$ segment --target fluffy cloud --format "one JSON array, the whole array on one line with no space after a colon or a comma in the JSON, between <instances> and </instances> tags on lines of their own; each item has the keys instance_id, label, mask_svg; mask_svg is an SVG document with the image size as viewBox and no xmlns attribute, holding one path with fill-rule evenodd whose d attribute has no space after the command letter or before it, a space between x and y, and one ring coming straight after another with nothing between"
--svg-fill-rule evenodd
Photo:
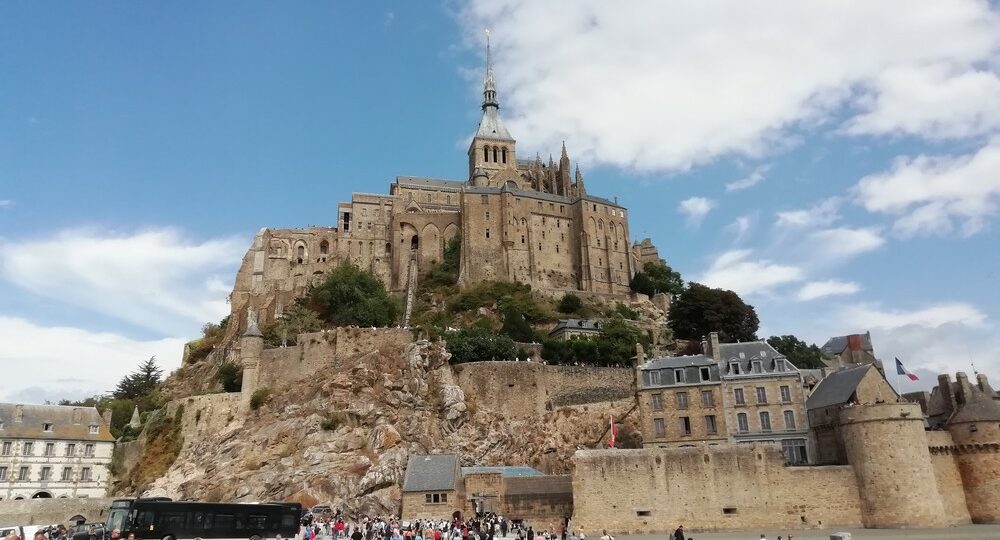
<instances>
[{"instance_id":1,"label":"fluffy cloud","mask_svg":"<svg viewBox=\"0 0 1000 540\"><path fill-rule=\"evenodd\" d=\"M580 0L570 10L559 0L473 0L459 13L471 44L481 42L480 28L493 27L496 73L509 124L527 150L556 148L561 140L570 141L572 152L585 159L643 170L680 170L724 156L758 157L794 144L793 130L824 125L836 127L847 110L843 133L911 133L932 139L980 133L997 124L996 55L1000 41L1000 18L990 3L973 0L890 0L879 2L703 2L681 3L644 0L629 3L629 9L605 0Z\"/></svg>"},{"instance_id":2,"label":"fluffy cloud","mask_svg":"<svg viewBox=\"0 0 1000 540\"><path fill-rule=\"evenodd\" d=\"M726 184L726 191L729 192L747 189L758 184L764 180L766 171L768 170L768 166L759 166L747 176L738 180Z\"/></svg>"},{"instance_id":3,"label":"fluffy cloud","mask_svg":"<svg viewBox=\"0 0 1000 540\"><path fill-rule=\"evenodd\" d=\"M856 256L876 249L885 244L885 239L881 237L877 229L871 228L854 228L840 227L815 231L808 236L808 243L816 253L816 257L826 260L842 259Z\"/></svg>"},{"instance_id":4,"label":"fluffy cloud","mask_svg":"<svg viewBox=\"0 0 1000 540\"><path fill-rule=\"evenodd\" d=\"M0 380L0 401L38 403L63 399L76 399L111 390L123 375L133 370L141 362L155 355L159 365L167 372L179 366L185 339L170 338L148 341L134 340L114 333L97 333L70 327L45 327L20 318L0 316L0 362L4 375Z\"/></svg>"},{"instance_id":5,"label":"fluffy cloud","mask_svg":"<svg viewBox=\"0 0 1000 540\"><path fill-rule=\"evenodd\" d=\"M957 221L964 235L972 235L982 230L991 216L995 215L1000 207L1000 142L1000 137L996 137L972 155L953 157L934 157L922 155L897 160L892 169L884 173L864 177L856 187L858 203L870 211L896 216L892 231L904 236L923 234L942 234L952 231Z\"/></svg>"},{"instance_id":6,"label":"fluffy cloud","mask_svg":"<svg viewBox=\"0 0 1000 540\"><path fill-rule=\"evenodd\" d=\"M810 208L777 212L776 226L784 228L802 228L830 226L840 218L839 210L843 200L839 197L831 197L821 201Z\"/></svg>"},{"instance_id":7,"label":"fluffy cloud","mask_svg":"<svg viewBox=\"0 0 1000 540\"><path fill-rule=\"evenodd\" d=\"M10 200L0 200L0 209L5 209L12 208L14 205L14 201Z\"/></svg>"},{"instance_id":8,"label":"fluffy cloud","mask_svg":"<svg viewBox=\"0 0 1000 540\"><path fill-rule=\"evenodd\" d=\"M738 243L742 240L753 225L757 218L757 214L753 213L748 215L740 216L724 228L734 236L733 241Z\"/></svg>"},{"instance_id":9,"label":"fluffy cloud","mask_svg":"<svg viewBox=\"0 0 1000 540\"><path fill-rule=\"evenodd\" d=\"M871 306L859 306L846 308L843 318L863 327L886 329L892 330L912 326L931 329L936 328L949 324L957 324L967 326L980 326L986 321L986 315L976 307L965 303L955 302L932 305L914 311L895 310L886 310Z\"/></svg>"},{"instance_id":10,"label":"fluffy cloud","mask_svg":"<svg viewBox=\"0 0 1000 540\"><path fill-rule=\"evenodd\" d=\"M714 260L707 271L697 281L711 287L728 289L743 295L768 292L779 285L800 281L805 278L801 268L774 263L765 259L751 259L751 250L732 250L722 254Z\"/></svg>"},{"instance_id":11,"label":"fluffy cloud","mask_svg":"<svg viewBox=\"0 0 1000 540\"><path fill-rule=\"evenodd\" d=\"M846 282L835 280L809 282L800 289L797 295L798 301L809 301L825 297L836 295L849 295L857 292L861 289L858 284L851 282Z\"/></svg>"},{"instance_id":12,"label":"fluffy cloud","mask_svg":"<svg viewBox=\"0 0 1000 540\"><path fill-rule=\"evenodd\" d=\"M691 197L680 202L678 206L678 211L685 215L689 224L698 226L704 218L716 205L715 201L702 197Z\"/></svg>"},{"instance_id":13,"label":"fluffy cloud","mask_svg":"<svg viewBox=\"0 0 1000 540\"><path fill-rule=\"evenodd\" d=\"M176 230L160 229L131 234L118 234L92 230L67 230L48 238L0 244L0 275L16 285L39 295L101 313L155 331L161 335L183 335L193 333L202 322L218 320L228 312L220 276L231 280L246 244L236 239L212 240L197 242L185 239Z\"/></svg>"}]
</instances>

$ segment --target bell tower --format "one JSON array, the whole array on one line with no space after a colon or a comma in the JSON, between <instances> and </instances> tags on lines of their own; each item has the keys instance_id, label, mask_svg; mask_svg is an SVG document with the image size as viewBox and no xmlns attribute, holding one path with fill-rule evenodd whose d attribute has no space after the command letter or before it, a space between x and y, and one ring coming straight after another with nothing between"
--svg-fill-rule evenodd
<instances>
[{"instance_id":1,"label":"bell tower","mask_svg":"<svg viewBox=\"0 0 1000 540\"><path fill-rule=\"evenodd\" d=\"M483 113L477 132L472 141L468 152L469 160L469 177L471 181L480 168L491 179L501 170L517 170L515 147L516 143L507 130L499 114L499 106L492 66L489 29L487 30L486 63L486 72L484 80L483 101L481 106Z\"/></svg>"}]
</instances>

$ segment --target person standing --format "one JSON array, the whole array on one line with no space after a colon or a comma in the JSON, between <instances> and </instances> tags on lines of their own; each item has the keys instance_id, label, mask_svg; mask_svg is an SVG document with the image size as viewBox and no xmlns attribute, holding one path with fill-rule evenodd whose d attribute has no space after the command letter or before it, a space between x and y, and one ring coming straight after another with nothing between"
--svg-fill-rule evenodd
<instances>
[{"instance_id":1,"label":"person standing","mask_svg":"<svg viewBox=\"0 0 1000 540\"><path fill-rule=\"evenodd\" d=\"M684 531L683 525L680 525L674 532L673 536L673 540L685 540Z\"/></svg>"}]
</instances>

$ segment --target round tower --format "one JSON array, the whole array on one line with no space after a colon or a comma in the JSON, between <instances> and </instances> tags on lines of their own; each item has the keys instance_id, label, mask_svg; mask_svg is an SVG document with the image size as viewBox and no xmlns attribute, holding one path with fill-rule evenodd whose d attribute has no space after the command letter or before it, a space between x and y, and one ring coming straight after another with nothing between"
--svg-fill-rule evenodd
<instances>
[{"instance_id":1,"label":"round tower","mask_svg":"<svg viewBox=\"0 0 1000 540\"><path fill-rule=\"evenodd\" d=\"M482 187L488 185L488 177L486 171L482 168L478 167L474 170L472 181L472 185Z\"/></svg>"},{"instance_id":2,"label":"round tower","mask_svg":"<svg viewBox=\"0 0 1000 540\"><path fill-rule=\"evenodd\" d=\"M257 390L258 384L260 359L263 349L263 336L257 324L256 317L252 315L248 317L247 328L240 340L239 360L243 368L240 402L240 407L243 412L249 412L252 395Z\"/></svg>"},{"instance_id":3,"label":"round tower","mask_svg":"<svg viewBox=\"0 0 1000 540\"><path fill-rule=\"evenodd\" d=\"M857 477L862 506L862 518L865 528L883 528L939 527L946 525L943 504L938 491L923 425L923 416L919 404L894 402L855 406L843 409L839 415L840 430L848 460Z\"/></svg>"},{"instance_id":4,"label":"round tower","mask_svg":"<svg viewBox=\"0 0 1000 540\"><path fill-rule=\"evenodd\" d=\"M971 384L965 373L959 372L954 395L957 409L949 420L947 426L955 446L955 457L963 482L969 513L974 523L1000 523L1000 401L993 399L994 391L990 386L984 374L978 374L976 384Z\"/></svg>"}]
</instances>

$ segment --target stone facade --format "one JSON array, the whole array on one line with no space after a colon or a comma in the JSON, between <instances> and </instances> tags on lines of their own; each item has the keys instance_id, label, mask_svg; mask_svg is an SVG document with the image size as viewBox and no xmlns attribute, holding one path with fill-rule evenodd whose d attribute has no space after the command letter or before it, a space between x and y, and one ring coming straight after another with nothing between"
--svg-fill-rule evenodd
<instances>
[{"instance_id":1,"label":"stone facade","mask_svg":"<svg viewBox=\"0 0 1000 540\"><path fill-rule=\"evenodd\" d=\"M615 200L589 195L578 167L574 172L564 144L559 160L517 159L516 143L502 123L495 89L491 89L492 69L488 67L488 81L484 88L483 117L468 150L468 178L451 180L398 175L386 194L354 193L351 202L339 204L336 226L295 229L262 229L256 236L241 265L231 297L230 337L244 330L247 309L258 312L261 325L281 315L286 307L323 273L348 261L377 275L391 291L404 291L413 285L410 275L423 273L442 258L448 241L461 237L460 283L474 283L486 280L515 281L555 294L565 291L579 291L625 299L629 293L629 281L642 262L659 258L650 240L631 246L628 210Z\"/></svg>"},{"instance_id":2,"label":"stone facade","mask_svg":"<svg viewBox=\"0 0 1000 540\"><path fill-rule=\"evenodd\" d=\"M8 404L0 404L0 500L43 498L88 497L104 497L109 479L108 467L111 461L115 443L110 433L110 411L103 417L94 407Z\"/></svg>"}]
</instances>

